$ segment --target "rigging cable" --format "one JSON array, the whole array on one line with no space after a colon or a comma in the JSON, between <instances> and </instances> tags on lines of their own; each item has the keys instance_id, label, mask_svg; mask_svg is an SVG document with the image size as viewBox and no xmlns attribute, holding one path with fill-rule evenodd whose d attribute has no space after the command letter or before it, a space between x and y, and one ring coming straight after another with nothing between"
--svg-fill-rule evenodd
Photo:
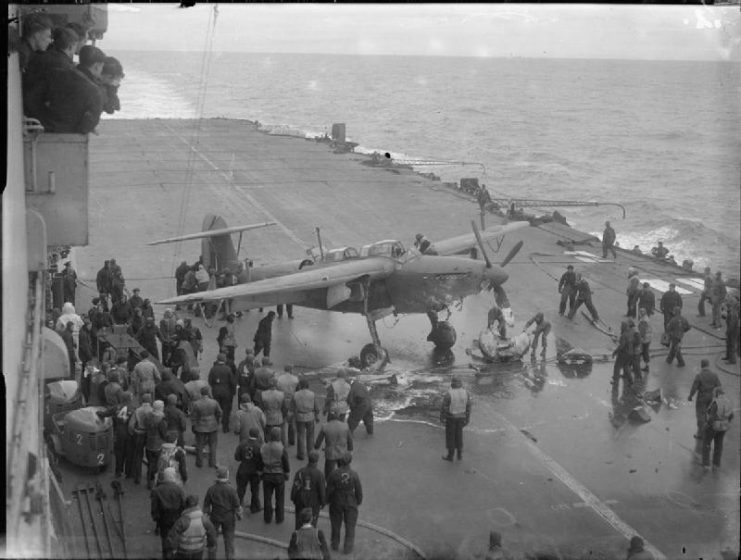
<instances>
[{"instance_id":1,"label":"rigging cable","mask_svg":"<svg viewBox=\"0 0 741 560\"><path fill-rule=\"evenodd\" d=\"M178 236L183 235L194 175L195 151L198 146L203 118L212 53L218 12L218 5L214 5L208 20L204 47L201 60L201 68L196 105L196 112L197 118L194 120L187 158L185 184L181 198L177 232ZM174 269L176 262L182 251L182 241L178 241L172 254L171 269Z\"/></svg>"}]
</instances>

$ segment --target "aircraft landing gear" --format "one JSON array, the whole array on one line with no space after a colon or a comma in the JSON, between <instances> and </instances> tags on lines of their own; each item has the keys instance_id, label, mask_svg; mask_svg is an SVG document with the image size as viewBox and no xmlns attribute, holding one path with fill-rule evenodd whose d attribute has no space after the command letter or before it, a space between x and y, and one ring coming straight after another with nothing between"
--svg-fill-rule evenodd
<instances>
[{"instance_id":1,"label":"aircraft landing gear","mask_svg":"<svg viewBox=\"0 0 741 560\"><path fill-rule=\"evenodd\" d=\"M364 315L372 340L372 342L364 346L361 351L360 356L361 367L364 369L371 368L381 370L389 360L387 351L381 346L375 322L369 313L368 308L368 280L364 286Z\"/></svg>"}]
</instances>

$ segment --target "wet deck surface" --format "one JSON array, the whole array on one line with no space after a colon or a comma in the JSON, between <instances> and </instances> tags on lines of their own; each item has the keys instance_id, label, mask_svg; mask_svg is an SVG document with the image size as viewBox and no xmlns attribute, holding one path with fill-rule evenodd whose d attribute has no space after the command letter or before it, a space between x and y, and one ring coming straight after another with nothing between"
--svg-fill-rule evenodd
<instances>
[{"instance_id":1,"label":"wet deck surface","mask_svg":"<svg viewBox=\"0 0 741 560\"><path fill-rule=\"evenodd\" d=\"M501 531L506 547L516 554L550 551L566 557L623 558L629 537L639 533L655 551L669 558L717 558L725 546L738 550L739 502L739 413L726 437L722 469L708 474L697 464L694 407L686 398L701 357L708 357L738 408L739 369L720 360L724 351L723 332L709 328L710 319L695 317L699 292L689 287L683 302L693 328L685 339L687 367L667 366L658 340L662 316L653 316L655 356L644 389L661 388L666 401L650 410L651 422L637 425L625 418L634 404L629 396L611 394L611 360L577 372L555 363L556 337L596 355L612 352L613 344L579 315L573 322L557 315L557 279L569 263L588 276L601 318L617 332L624 311L627 266L638 267L642 279L682 279L681 271L621 252L616 263L584 262L566 254L556 241L579 233L544 225L508 235L495 261L500 260L520 238L526 245L507 268L511 278L505 286L514 310L517 330L539 309L553 324L546 361L501 365L477 374L466 351L485 323L492 296L485 294L469 298L450 320L459 333L452 366L435 366L426 336L430 326L425 316L389 317L378 323L381 340L393 359L386 372L398 375L396 387L380 382L373 387L380 421L372 439L359 427L353 463L367 492L359 517L413 542L430 558L472 557L485 551L490 529ZM221 214L229 225L275 220L280 226L245 233L242 251L258 264L302 257L319 225L325 246L359 245L389 237L409 244L418 230L434 240L466 233L471 219L479 219L476 202L406 170L375 169L361 164L362 155L332 153L328 146L307 140L263 135L249 123L223 120L203 121L197 135L192 121L146 121L105 121L91 142L90 246L74 250L78 275L91 286L104 260L114 256L122 267L129 289L136 287L154 301L174 294L173 271L182 259L193 263L199 254L200 242L148 248L146 241L198 231L205 213ZM295 319L275 320L272 358L277 367L290 363L306 373L337 364L356 354L370 340L363 317L295 308ZM445 439L438 421L440 396L455 372L476 397L472 420L465 432L465 459L451 464L440 460ZM147 490L126 481L127 527L136 555L157 554L159 543L152 531ZM355 558L398 557L404 548L368 529L359 529ZM237 529L287 542L292 528L292 516L281 526L263 524L261 516L246 516ZM238 357L251 342L260 315L255 309L238 320ZM212 469L196 469L191 456L188 489L202 496L215 477ZM202 376L215 358L217 329L199 324L205 339ZM219 460L237 470L232 457L237 438L219 433ZM65 467L65 487L72 490L77 480L98 478L73 467ZM239 540L240 556L261 557L270 549ZM93 293L78 289L78 310L86 310ZM105 487L112 474L99 475ZM299 467L292 448L292 471ZM579 246L596 255L602 249ZM326 518L319 525L329 534Z\"/></svg>"}]
</instances>

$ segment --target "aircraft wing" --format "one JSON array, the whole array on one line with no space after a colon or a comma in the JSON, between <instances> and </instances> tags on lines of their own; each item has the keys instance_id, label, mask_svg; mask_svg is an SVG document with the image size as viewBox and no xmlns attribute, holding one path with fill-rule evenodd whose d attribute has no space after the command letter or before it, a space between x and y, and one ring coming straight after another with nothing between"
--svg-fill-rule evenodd
<instances>
[{"instance_id":1,"label":"aircraft wing","mask_svg":"<svg viewBox=\"0 0 741 560\"><path fill-rule=\"evenodd\" d=\"M381 279L389 276L395 269L394 260L383 257L374 257L314 268L310 267L299 272L272 278L170 298L156 303L166 305L214 301L229 299L242 299L260 303L269 302L276 303L290 303L303 300L307 292L337 287L364 277L372 279ZM328 304L328 308L333 306Z\"/></svg>"},{"instance_id":2,"label":"aircraft wing","mask_svg":"<svg viewBox=\"0 0 741 560\"><path fill-rule=\"evenodd\" d=\"M203 231L199 232L155 241L148 243L148 245L156 245L181 241L198 239L228 235L234 233L271 226L276 224L276 222L265 222L263 223L251 224Z\"/></svg>"},{"instance_id":3,"label":"aircraft wing","mask_svg":"<svg viewBox=\"0 0 741 560\"><path fill-rule=\"evenodd\" d=\"M470 249L476 246L477 242L474 234L470 233L440 241L433 241L433 245L438 254L442 256L452 255L460 253ZM480 231L483 240L490 240L521 228L530 226L529 222L523 221L509 223L505 225L493 226Z\"/></svg>"}]
</instances>

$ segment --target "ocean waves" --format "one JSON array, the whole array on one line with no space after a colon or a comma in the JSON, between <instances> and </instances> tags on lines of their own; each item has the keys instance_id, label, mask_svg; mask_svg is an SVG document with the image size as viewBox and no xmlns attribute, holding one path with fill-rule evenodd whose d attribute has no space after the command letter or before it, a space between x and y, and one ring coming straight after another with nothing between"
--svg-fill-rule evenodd
<instances>
[{"instance_id":1,"label":"ocean waves","mask_svg":"<svg viewBox=\"0 0 741 560\"><path fill-rule=\"evenodd\" d=\"M649 250L660 238L671 248L679 262L686 258L730 271L739 269L741 195L738 158L741 115L728 101L727 86L717 82L718 64L698 62L679 63L612 61L517 60L416 57L377 57L214 53L206 70L201 53L118 53L128 74L120 90L122 109L116 118L235 118L257 121L270 133L309 137L329 134L333 122L345 122L349 140L359 143L358 152L389 152L396 160L439 162L419 169L433 172L447 182L475 176L498 195L546 199L616 202L626 206L626 220L612 207L559 209L573 225L586 231L600 232L606 219L614 220L621 246L629 248L636 244ZM651 84L645 85L645 75L650 70Z\"/></svg>"}]
</instances>

